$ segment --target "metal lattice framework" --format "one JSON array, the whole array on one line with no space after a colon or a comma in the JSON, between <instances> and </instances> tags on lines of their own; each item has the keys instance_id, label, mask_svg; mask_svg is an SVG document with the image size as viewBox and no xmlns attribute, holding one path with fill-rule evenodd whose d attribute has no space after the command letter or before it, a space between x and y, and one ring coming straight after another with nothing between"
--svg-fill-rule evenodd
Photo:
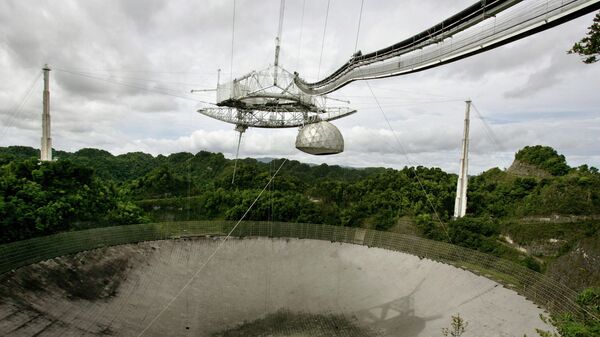
<instances>
[{"instance_id":1,"label":"metal lattice framework","mask_svg":"<svg viewBox=\"0 0 600 337\"><path fill-rule=\"evenodd\" d=\"M316 110L318 105L317 98L311 95L303 93L294 84L293 79L294 75L279 66L272 66L260 71L253 71L230 82L217 85L217 105L222 106L233 106L245 109L261 109L268 110L281 109Z\"/></svg>"},{"instance_id":2,"label":"metal lattice framework","mask_svg":"<svg viewBox=\"0 0 600 337\"><path fill-rule=\"evenodd\" d=\"M311 111L287 111L283 110L277 111L251 110L239 109L228 107L220 108L206 108L197 111L210 117L226 122L247 127L274 128L284 128L297 127L319 121L330 121L344 117L356 112L356 110L352 110L340 107L326 108L324 112L319 113Z\"/></svg>"},{"instance_id":3,"label":"metal lattice framework","mask_svg":"<svg viewBox=\"0 0 600 337\"><path fill-rule=\"evenodd\" d=\"M421 33L386 48L364 55L357 53L346 63L332 74L317 82L309 83L297 76L295 82L300 90L308 94L316 95L329 93L353 81L402 75L427 69L448 63L489 50L561 24L600 8L600 0L494 0L492 1L480 1L455 15Z\"/></svg>"},{"instance_id":4,"label":"metal lattice framework","mask_svg":"<svg viewBox=\"0 0 600 337\"><path fill-rule=\"evenodd\" d=\"M306 94L299 90L294 81L294 75L279 66L273 66L261 71L253 71L228 83L217 85L217 107L208 107L197 111L202 114L226 122L245 127L278 128L296 127L322 120L329 121L344 117L357 111L346 107L327 107L325 97Z\"/></svg>"}]
</instances>

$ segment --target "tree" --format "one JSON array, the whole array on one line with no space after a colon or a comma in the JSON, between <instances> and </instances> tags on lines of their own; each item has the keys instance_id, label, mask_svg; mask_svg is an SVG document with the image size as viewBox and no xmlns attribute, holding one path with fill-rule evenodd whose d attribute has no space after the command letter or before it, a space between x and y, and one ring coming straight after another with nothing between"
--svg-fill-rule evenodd
<instances>
[{"instance_id":1,"label":"tree","mask_svg":"<svg viewBox=\"0 0 600 337\"><path fill-rule=\"evenodd\" d=\"M468 322L467 322L458 314L452 316L451 328L442 328L442 334L447 337L449 336L452 337L458 337L462 336L464 332L465 332L468 325Z\"/></svg>"},{"instance_id":2,"label":"tree","mask_svg":"<svg viewBox=\"0 0 600 337\"><path fill-rule=\"evenodd\" d=\"M138 206L123 198L114 184L105 182L96 177L92 169L66 160L39 163L36 158L21 160L14 160L7 164L0 166L0 243L15 241L77 228L86 228L90 226L116 225L147 222Z\"/></svg>"},{"instance_id":3,"label":"tree","mask_svg":"<svg viewBox=\"0 0 600 337\"><path fill-rule=\"evenodd\" d=\"M597 318L600 314L600 288L594 287L585 289L585 290L578 294L576 301L583 310L581 315L575 316L570 314L566 314L557 316L547 317L540 315L541 320L545 323L555 326L559 334L539 329L536 329L537 333L542 337L592 337L600 335L600 322Z\"/></svg>"},{"instance_id":4,"label":"tree","mask_svg":"<svg viewBox=\"0 0 600 337\"><path fill-rule=\"evenodd\" d=\"M599 11L594 19L592 25L587 29L589 29L586 37L582 38L579 42L575 43L572 48L567 52L570 54L578 54L582 57L582 61L587 64L595 63L599 60L600 56L600 13Z\"/></svg>"},{"instance_id":5,"label":"tree","mask_svg":"<svg viewBox=\"0 0 600 337\"><path fill-rule=\"evenodd\" d=\"M536 166L537 167L544 170L553 175L558 176L567 174L570 168L567 164L564 155L559 154L556 150L551 147L539 145L533 146L526 146L515 154L515 160Z\"/></svg>"}]
</instances>

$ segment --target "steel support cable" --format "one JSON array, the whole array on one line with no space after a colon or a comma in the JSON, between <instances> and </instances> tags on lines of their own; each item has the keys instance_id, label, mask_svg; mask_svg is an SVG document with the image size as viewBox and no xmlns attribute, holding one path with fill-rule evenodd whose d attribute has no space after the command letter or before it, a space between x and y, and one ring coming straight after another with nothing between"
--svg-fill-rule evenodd
<instances>
[{"instance_id":1,"label":"steel support cable","mask_svg":"<svg viewBox=\"0 0 600 337\"><path fill-rule=\"evenodd\" d=\"M434 213L436 218L444 231L450 243L452 241L450 237L449 232L446 226L441 219L436 209L419 176L417 171L418 167L414 165L413 173L419 185L425 196L427 201ZM409 163L413 162L409 158L407 151L399 139L389 120L386 115L384 110L379 103L379 100L370 86L369 81L365 81L370 91L382 114L400 149L402 153Z\"/></svg>"},{"instance_id":2,"label":"steel support cable","mask_svg":"<svg viewBox=\"0 0 600 337\"><path fill-rule=\"evenodd\" d=\"M163 88L157 89L153 89L146 87L141 86L134 83L130 83L117 81L107 78L93 76L82 73L75 72L63 69L54 68L53 70L65 73L76 76L79 76L91 79L102 81L109 83L131 88L138 89L154 93L170 96L177 98L184 99L205 104L212 105L216 105L216 104L209 102L168 92L169 90L174 92L177 90Z\"/></svg>"},{"instance_id":3,"label":"steel support cable","mask_svg":"<svg viewBox=\"0 0 600 337\"><path fill-rule=\"evenodd\" d=\"M124 68L116 69L106 69L92 68L95 70L90 70L90 67L86 67L82 68L77 67L75 68L70 68L70 70L75 71L85 72L106 73L124 72L125 73L141 73L164 74L184 74L188 75L191 74L195 74L209 76L214 75L214 71L209 72L199 71L171 71L165 70L139 69L122 69Z\"/></svg>"},{"instance_id":4,"label":"steel support cable","mask_svg":"<svg viewBox=\"0 0 600 337\"><path fill-rule=\"evenodd\" d=\"M442 33L443 40L435 39L430 41L426 40L418 46L414 45L391 54L379 55L374 59L362 61L353 59L333 74L318 82L308 83L296 76L295 81L300 90L312 94L323 94L336 90L352 81L397 76L424 70L448 63L483 52L553 27L600 8L600 0L549 0L543 4L532 2L523 2L522 6L515 6L508 11L508 15L499 12L499 16L486 25L485 31L487 35L482 36L479 27L473 30L469 30L474 24L462 28L453 33ZM481 15L473 20L488 19L491 14L488 9L485 16ZM359 68L368 68L368 71L356 72ZM547 3L552 3L549 10L546 10ZM445 45L449 39L450 47ZM420 54L410 56L416 52Z\"/></svg>"},{"instance_id":5,"label":"steel support cable","mask_svg":"<svg viewBox=\"0 0 600 337\"><path fill-rule=\"evenodd\" d=\"M237 167L239 154L240 146L243 132L239 131L239 135L237 144L236 155L234 161L234 166L231 184L234 185L235 181Z\"/></svg>"},{"instance_id":6,"label":"steel support cable","mask_svg":"<svg viewBox=\"0 0 600 337\"><path fill-rule=\"evenodd\" d=\"M303 39L304 19L305 14L306 0L303 0L302 10L300 28L300 32L298 48L297 55L296 65L296 69L300 68L302 45Z\"/></svg>"},{"instance_id":7,"label":"steel support cable","mask_svg":"<svg viewBox=\"0 0 600 337\"><path fill-rule=\"evenodd\" d=\"M437 94L427 93L420 91L416 91L403 89L395 88L384 87L371 85L371 87L375 89L379 89L391 91L396 91L415 95L426 96L443 98L448 99L453 99L460 100L464 102L467 98L463 98L451 96ZM372 97L368 95L366 96L363 97ZM381 95L377 97L381 98Z\"/></svg>"},{"instance_id":8,"label":"steel support cable","mask_svg":"<svg viewBox=\"0 0 600 337\"><path fill-rule=\"evenodd\" d=\"M493 131L477 107L472 103L471 105L474 109L476 113L481 121L483 125L487 135L496 147L498 151L503 152L506 150L504 146L498 141L498 139Z\"/></svg>"},{"instance_id":9,"label":"steel support cable","mask_svg":"<svg viewBox=\"0 0 600 337\"><path fill-rule=\"evenodd\" d=\"M330 4L331 0L327 0L327 5L325 19L323 32L322 41L320 54L318 66L317 78L321 77L320 76L321 67L323 54L324 49L324 45L326 34L328 20L328 16L330 7Z\"/></svg>"},{"instance_id":10,"label":"steel support cable","mask_svg":"<svg viewBox=\"0 0 600 337\"><path fill-rule=\"evenodd\" d=\"M284 21L285 9L285 0L281 0L280 5L279 21L277 35L276 39L275 56L273 66L273 85L278 87L279 60L280 50L281 44L283 25Z\"/></svg>"},{"instance_id":11,"label":"steel support cable","mask_svg":"<svg viewBox=\"0 0 600 337\"><path fill-rule=\"evenodd\" d=\"M382 96L378 98L382 101L382 106L397 105L397 104L402 105L408 104L411 105L423 103L432 103L455 102L464 102L464 99L445 99L417 100L408 100L401 97ZM350 96L343 95L343 99L348 99L352 98L355 104L362 104L362 105L371 103L376 106L373 102L369 102L369 101L365 99L370 97L366 96L360 96L348 95Z\"/></svg>"},{"instance_id":12,"label":"steel support cable","mask_svg":"<svg viewBox=\"0 0 600 337\"><path fill-rule=\"evenodd\" d=\"M265 290L264 307L264 311L265 315L268 314L269 305L269 301L271 294L271 265L272 261L267 257L265 263L266 267L265 275L266 273ZM275 181L273 180L269 187L268 214L267 218L267 222L269 227L269 238L272 238L272 233L274 213L274 203L273 198ZM273 179L273 159L269 163L269 180ZM272 130L269 130L268 136L269 140L269 144L273 145ZM271 256L273 256L274 247L274 243L272 239L270 241L271 252Z\"/></svg>"},{"instance_id":13,"label":"steel support cable","mask_svg":"<svg viewBox=\"0 0 600 337\"><path fill-rule=\"evenodd\" d=\"M232 26L231 45L230 67L230 82L233 82L233 67L234 51L235 33L235 29L236 9L236 0L233 0ZM233 89L233 84L232 86L232 91Z\"/></svg>"},{"instance_id":14,"label":"steel support cable","mask_svg":"<svg viewBox=\"0 0 600 337\"><path fill-rule=\"evenodd\" d=\"M23 97L13 108L8 111L8 114L3 123L4 127L0 136L0 140L4 138L10 128L14 125L15 117L20 113L31 94L40 77L44 74L40 71L36 73L36 75L34 79L28 87Z\"/></svg>"},{"instance_id":15,"label":"steel support cable","mask_svg":"<svg viewBox=\"0 0 600 337\"><path fill-rule=\"evenodd\" d=\"M184 285L159 312L137 336L138 337L143 336L144 334L156 321L174 302L191 284L198 276L203 269L207 266L217 253L232 235L241 222L242 222L253 207L278 174L288 159L284 159L273 175L241 217L222 240L217 247L205 261L196 271Z\"/></svg>"},{"instance_id":16,"label":"steel support cable","mask_svg":"<svg viewBox=\"0 0 600 337\"><path fill-rule=\"evenodd\" d=\"M116 80L127 80L146 83L150 82L170 85L175 84L175 85L194 86L201 86L205 83L194 83L174 81L156 80L158 79L136 77L126 76L120 75L113 72L105 71L95 71L74 69L72 68L59 67L56 69L82 74L93 76L105 77ZM208 75L202 77L211 79L215 76L209 76ZM177 74L183 74L182 72Z\"/></svg>"},{"instance_id":17,"label":"steel support cable","mask_svg":"<svg viewBox=\"0 0 600 337\"><path fill-rule=\"evenodd\" d=\"M285 10L285 0L281 0L280 9L279 19L278 26L277 38L279 42L280 43L281 43L282 37L283 24L284 20Z\"/></svg>"},{"instance_id":18,"label":"steel support cable","mask_svg":"<svg viewBox=\"0 0 600 337\"><path fill-rule=\"evenodd\" d=\"M124 86L163 94L168 95L175 95L175 97L193 100L200 101L198 100L183 96L178 96L175 94L169 92L177 93L181 90L171 88L161 87L157 87L151 88L147 87L135 82L119 81L117 80L120 79L113 76L100 76L96 74L76 71L60 68L53 68L53 70L87 78L103 81L110 83ZM149 80L145 82L154 82L159 83L158 81Z\"/></svg>"},{"instance_id":19,"label":"steel support cable","mask_svg":"<svg viewBox=\"0 0 600 337\"><path fill-rule=\"evenodd\" d=\"M419 105L424 104L450 103L453 102L464 102L464 100L438 100L434 101L427 101L405 102L394 103L382 104L373 104L353 103L356 105L363 108L370 108L374 107L377 108L380 106L389 108L396 107L403 107Z\"/></svg>"},{"instance_id":20,"label":"steel support cable","mask_svg":"<svg viewBox=\"0 0 600 337\"><path fill-rule=\"evenodd\" d=\"M359 39L360 30L361 26L362 16L364 4L364 0L361 0L361 3L359 15L358 24L355 43L354 49L354 53L356 53Z\"/></svg>"}]
</instances>

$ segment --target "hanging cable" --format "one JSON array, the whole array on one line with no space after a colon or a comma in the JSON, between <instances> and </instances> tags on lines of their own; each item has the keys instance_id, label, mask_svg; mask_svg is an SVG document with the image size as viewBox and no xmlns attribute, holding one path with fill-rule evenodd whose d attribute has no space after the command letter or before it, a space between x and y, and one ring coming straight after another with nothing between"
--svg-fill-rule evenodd
<instances>
[{"instance_id":1,"label":"hanging cable","mask_svg":"<svg viewBox=\"0 0 600 337\"><path fill-rule=\"evenodd\" d=\"M246 130L242 128L240 128L241 126L236 127L236 128L239 133L238 141L237 146L236 155L234 161L234 167L231 184L233 185L235 183L235 179L237 167L240 146L243 132Z\"/></svg>"},{"instance_id":2,"label":"hanging cable","mask_svg":"<svg viewBox=\"0 0 600 337\"><path fill-rule=\"evenodd\" d=\"M235 28L236 8L236 0L233 0L233 4L232 25L231 46L230 67L230 82L233 82L233 66L234 52L235 32ZM233 85L232 88L233 90Z\"/></svg>"},{"instance_id":3,"label":"hanging cable","mask_svg":"<svg viewBox=\"0 0 600 337\"><path fill-rule=\"evenodd\" d=\"M75 69L62 67L59 67L60 70L68 71L76 73L88 75L92 76L105 77L115 80L140 82L145 83L156 83L170 85L192 86L195 87L204 85L204 83L194 83L175 81L168 81L149 78L133 77L129 76L125 76L111 72L104 71L82 70ZM201 76L208 79L208 78L212 79L214 76Z\"/></svg>"},{"instance_id":4,"label":"hanging cable","mask_svg":"<svg viewBox=\"0 0 600 337\"><path fill-rule=\"evenodd\" d=\"M359 39L359 35L361 26L362 14L363 12L364 0L361 0L361 4L359 16L357 32L356 35L356 39L354 49L354 53L356 53Z\"/></svg>"},{"instance_id":5,"label":"hanging cable","mask_svg":"<svg viewBox=\"0 0 600 337\"><path fill-rule=\"evenodd\" d=\"M160 311L136 337L140 337L154 324L174 302L191 284L214 257L232 235L239 225L245 218L277 175L287 161L285 158L281 164L267 183L245 212L211 254L183 286L178 291Z\"/></svg>"},{"instance_id":6,"label":"hanging cable","mask_svg":"<svg viewBox=\"0 0 600 337\"><path fill-rule=\"evenodd\" d=\"M382 114L400 149L403 155L410 164L412 164L407 151L402 144L399 139L384 111L380 104L378 99L371 87L368 80L365 81L370 91ZM412 165L415 166L414 173L415 178L417 181L426 198L426 199L432 210L441 227L445 233L449 241L452 242L447 228L441 219L436 209L419 176L417 172L417 165Z\"/></svg>"},{"instance_id":7,"label":"hanging cable","mask_svg":"<svg viewBox=\"0 0 600 337\"><path fill-rule=\"evenodd\" d=\"M191 218L191 203L192 181L192 165L195 157L192 148L190 148L190 151L192 155L188 161L187 170L187 217L187 221L193 220ZM192 114L188 114L190 120L189 122L191 126L192 124Z\"/></svg>"},{"instance_id":8,"label":"hanging cable","mask_svg":"<svg viewBox=\"0 0 600 337\"><path fill-rule=\"evenodd\" d=\"M353 103L357 106L364 109L373 107L378 108L380 105L387 108L402 107L415 106L429 104L449 103L454 102L465 102L462 100L440 100L436 101L425 101L403 102L397 102L399 103L389 102L391 103L376 105L378 104L360 103Z\"/></svg>"},{"instance_id":9,"label":"hanging cable","mask_svg":"<svg viewBox=\"0 0 600 337\"><path fill-rule=\"evenodd\" d=\"M206 76L213 75L213 71L198 71L180 70L174 71L164 70L142 69L128 69L122 68L116 69L104 69L94 68L90 71L90 67L73 67L69 66L70 70L75 71L83 72L106 73L138 73L161 74L187 74L185 75L193 74ZM64 67L57 65L62 68Z\"/></svg>"},{"instance_id":10,"label":"hanging cable","mask_svg":"<svg viewBox=\"0 0 600 337\"><path fill-rule=\"evenodd\" d=\"M328 0L327 5L325 20L323 32L322 42L318 67L317 78L321 77L320 76L320 73L324 48L324 45L326 34L328 20L328 16L330 7L330 4L331 0Z\"/></svg>"},{"instance_id":11,"label":"hanging cable","mask_svg":"<svg viewBox=\"0 0 600 337\"><path fill-rule=\"evenodd\" d=\"M302 45L303 37L304 17L305 14L306 0L303 0L302 10L300 28L300 34L298 48L296 66L297 70L300 66Z\"/></svg>"},{"instance_id":12,"label":"hanging cable","mask_svg":"<svg viewBox=\"0 0 600 337\"><path fill-rule=\"evenodd\" d=\"M476 113L481 121L484 127L485 132L488 137L496 147L497 151L501 152L505 152L506 151L504 146L499 142L497 137L496 137L494 132L484 118L477 107L476 107L473 102L471 105L474 109Z\"/></svg>"},{"instance_id":13,"label":"hanging cable","mask_svg":"<svg viewBox=\"0 0 600 337\"><path fill-rule=\"evenodd\" d=\"M281 0L280 7L279 23L278 28L276 40L275 56L274 60L273 75L273 86L277 86L279 67L279 58L283 26L285 10L285 0Z\"/></svg>"},{"instance_id":14,"label":"hanging cable","mask_svg":"<svg viewBox=\"0 0 600 337\"><path fill-rule=\"evenodd\" d=\"M126 87L138 89L154 93L158 93L160 94L188 100L211 105L216 105L216 104L209 102L168 92L169 91L177 91L172 89L165 89L163 88L159 90L141 86L139 85L125 82L115 81L109 78L106 78L88 75L63 69L53 68L53 70L73 75L101 81Z\"/></svg>"},{"instance_id":15,"label":"hanging cable","mask_svg":"<svg viewBox=\"0 0 600 337\"><path fill-rule=\"evenodd\" d=\"M111 75L107 76L101 76L97 74L75 71L70 70L62 68L52 68L56 71L60 71L71 74L94 79L102 80L107 82L111 82L117 84L122 84L126 86L134 87L143 89L152 90L159 92L171 92L178 93L182 91L178 89L169 88L165 87L156 87L150 88L143 85L143 84L148 83L161 83L160 81L146 80L130 78L134 82L120 80L128 78L123 78L115 77ZM140 81L145 83L141 84L139 83Z\"/></svg>"},{"instance_id":16,"label":"hanging cable","mask_svg":"<svg viewBox=\"0 0 600 337\"><path fill-rule=\"evenodd\" d=\"M464 102L467 98L462 97L450 96L424 92L420 90L409 90L405 89L397 88L384 87L375 85L371 85L371 87L375 89L379 89L391 91L395 91L405 93L411 94L419 96L424 96L437 97L449 99L454 99L459 100Z\"/></svg>"},{"instance_id":17,"label":"hanging cable","mask_svg":"<svg viewBox=\"0 0 600 337\"><path fill-rule=\"evenodd\" d=\"M285 0L281 0L280 7L280 11L278 27L277 38L279 41L280 44L282 37L282 32L284 19L285 9Z\"/></svg>"},{"instance_id":18,"label":"hanging cable","mask_svg":"<svg viewBox=\"0 0 600 337\"><path fill-rule=\"evenodd\" d=\"M40 70L34 79L31 83L20 102L16 105L9 111L8 116L5 121L3 131L0 135L0 139L3 139L7 132L9 128L13 126L16 116L20 113L26 102L30 96L34 88L42 74Z\"/></svg>"}]
</instances>

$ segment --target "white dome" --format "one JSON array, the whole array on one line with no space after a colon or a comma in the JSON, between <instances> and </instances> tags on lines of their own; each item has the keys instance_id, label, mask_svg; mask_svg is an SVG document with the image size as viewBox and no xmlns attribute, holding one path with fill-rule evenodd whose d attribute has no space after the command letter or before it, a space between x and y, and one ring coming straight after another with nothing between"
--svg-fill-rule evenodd
<instances>
[{"instance_id":1,"label":"white dome","mask_svg":"<svg viewBox=\"0 0 600 337\"><path fill-rule=\"evenodd\" d=\"M324 155L341 153L344 149L344 139L338 128L332 124L326 121L320 121L320 122L308 124L300 129L296 139L296 148L304 152L315 155Z\"/></svg>"}]
</instances>

